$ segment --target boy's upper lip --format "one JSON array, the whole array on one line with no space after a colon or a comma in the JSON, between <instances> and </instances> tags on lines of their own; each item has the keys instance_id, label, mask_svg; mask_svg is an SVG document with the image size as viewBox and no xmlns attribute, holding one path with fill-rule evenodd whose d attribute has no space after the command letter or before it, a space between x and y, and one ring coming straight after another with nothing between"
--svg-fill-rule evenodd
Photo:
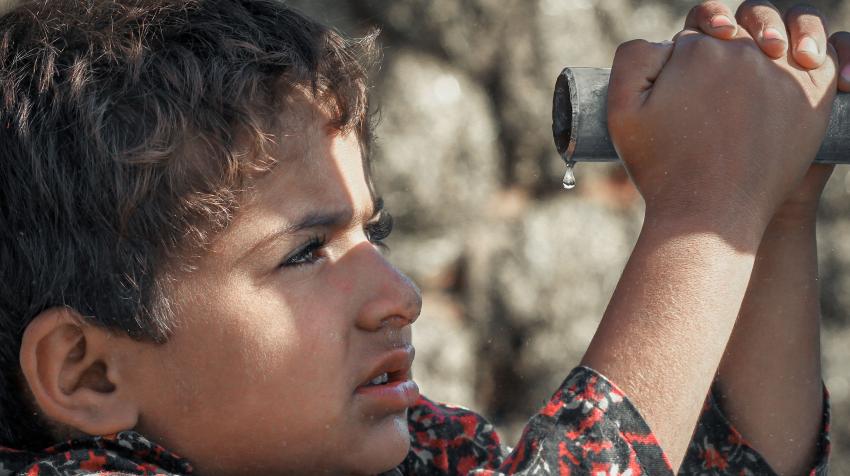
<instances>
[{"instance_id":1,"label":"boy's upper lip","mask_svg":"<svg viewBox=\"0 0 850 476\"><path fill-rule=\"evenodd\" d=\"M396 381L406 380L410 379L410 371L416 350L412 344L406 344L384 354L381 359L364 378L359 381L358 388L367 385L372 380L385 373L388 375L390 383Z\"/></svg>"}]
</instances>

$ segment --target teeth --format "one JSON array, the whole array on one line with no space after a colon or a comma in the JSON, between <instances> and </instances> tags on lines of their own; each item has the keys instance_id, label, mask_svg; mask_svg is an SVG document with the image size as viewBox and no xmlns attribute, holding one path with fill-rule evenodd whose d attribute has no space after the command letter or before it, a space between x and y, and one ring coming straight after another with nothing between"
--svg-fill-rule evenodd
<instances>
[{"instance_id":1,"label":"teeth","mask_svg":"<svg viewBox=\"0 0 850 476\"><path fill-rule=\"evenodd\" d=\"M384 373L369 382L370 385L380 385L384 384L388 382L388 373Z\"/></svg>"}]
</instances>

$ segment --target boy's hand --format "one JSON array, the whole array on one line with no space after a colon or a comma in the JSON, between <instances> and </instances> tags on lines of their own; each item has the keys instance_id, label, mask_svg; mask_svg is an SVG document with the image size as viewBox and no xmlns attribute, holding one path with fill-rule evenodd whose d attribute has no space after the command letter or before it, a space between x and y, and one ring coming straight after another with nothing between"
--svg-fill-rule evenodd
<instances>
[{"instance_id":1,"label":"boy's hand","mask_svg":"<svg viewBox=\"0 0 850 476\"><path fill-rule=\"evenodd\" d=\"M723 41L689 30L680 33L675 44L651 44L639 39L620 46L615 57L609 92L609 127L616 147L646 202L648 218L671 215L691 220L699 226L717 224L737 227L746 218L754 233L760 234L790 189L798 184L820 145L828 122L836 87L836 55L832 47L824 48L826 59L818 66L806 71L791 54L772 59L763 54L747 30L737 27L733 41Z\"/></svg>"},{"instance_id":2,"label":"boy's hand","mask_svg":"<svg viewBox=\"0 0 850 476\"><path fill-rule=\"evenodd\" d=\"M774 59L788 53L788 38L791 38L791 53L801 68L815 69L821 66L826 59L827 43L827 30L823 15L815 8L808 6L796 6L787 11L784 18L770 2L762 0L749 0L742 3L733 17L727 6L715 0L708 0L692 8L687 17L685 24L685 29L697 29L718 39L730 39L738 28L744 28L757 42L764 53ZM814 222L820 196L835 166L814 164L810 169L798 187L793 187L774 217L773 222L791 224ZM837 52L839 68L838 90L850 93L850 33L842 31L833 34L828 41Z\"/></svg>"},{"instance_id":3,"label":"boy's hand","mask_svg":"<svg viewBox=\"0 0 850 476\"><path fill-rule=\"evenodd\" d=\"M738 27L745 29L756 42L764 53L775 60L788 54L788 38L791 42L791 55L798 66L809 70L819 68L827 59L827 36L825 22L820 12L813 7L804 5L795 6L787 11L784 18L773 4L766 0L747 0L741 4L734 15L726 5L716 0L708 0L692 8L685 21L685 29L697 30L719 39L734 39Z\"/></svg>"},{"instance_id":4,"label":"boy's hand","mask_svg":"<svg viewBox=\"0 0 850 476\"><path fill-rule=\"evenodd\" d=\"M834 166L813 164L797 186L792 186L762 236L756 261L735 327L718 370L715 382L717 395L728 420L766 460L778 474L809 474L825 455L817 451L821 428L822 400L819 336L820 317L815 223L819 199ZM820 12L809 7L795 7L782 16L768 1L747 1L740 6L736 15L737 27L744 29L754 38L767 56L777 58L790 52L801 68L819 68L825 60L827 30ZM716 2L705 2L691 10L684 27L698 29L716 38L725 39L735 27L711 28L711 19L716 17L731 18L725 6ZM828 39L838 53L839 71L850 73L850 34L841 31ZM848 91L850 84L843 76L838 82L839 89ZM722 19L713 23L730 23Z\"/></svg>"},{"instance_id":5,"label":"boy's hand","mask_svg":"<svg viewBox=\"0 0 850 476\"><path fill-rule=\"evenodd\" d=\"M639 40L622 45L617 52L611 74L608 97L608 122L612 140L646 203L646 218L639 238L582 363L616 381L642 413L670 458L675 473L687 448L705 396L714 377L741 306L765 227L792 187L798 185L822 141L832 107L836 85L835 51L830 51L822 65L810 71L800 67L792 55L769 59L744 28L736 28L734 40L721 40L689 30L680 34L675 44L652 44Z\"/></svg>"}]
</instances>

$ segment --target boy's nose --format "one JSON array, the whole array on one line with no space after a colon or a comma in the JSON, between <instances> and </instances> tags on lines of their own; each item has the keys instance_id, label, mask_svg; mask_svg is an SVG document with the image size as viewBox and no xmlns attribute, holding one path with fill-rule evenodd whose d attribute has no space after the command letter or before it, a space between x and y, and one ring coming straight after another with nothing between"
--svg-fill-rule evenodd
<instances>
[{"instance_id":1,"label":"boy's nose","mask_svg":"<svg viewBox=\"0 0 850 476\"><path fill-rule=\"evenodd\" d=\"M360 286L365 298L357 318L356 325L363 330L376 331L388 326L401 327L412 324L418 317L421 311L422 301L419 289L410 279L389 263L382 254L370 246L368 250L361 250L364 269L360 270L361 274Z\"/></svg>"}]
</instances>

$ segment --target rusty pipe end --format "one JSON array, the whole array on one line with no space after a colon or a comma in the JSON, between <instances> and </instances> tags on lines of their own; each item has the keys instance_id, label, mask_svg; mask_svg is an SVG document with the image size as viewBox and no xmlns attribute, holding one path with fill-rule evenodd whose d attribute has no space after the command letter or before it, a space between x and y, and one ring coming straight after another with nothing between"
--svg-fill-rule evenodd
<instances>
[{"instance_id":1,"label":"rusty pipe end","mask_svg":"<svg viewBox=\"0 0 850 476\"><path fill-rule=\"evenodd\" d=\"M571 163L575 151L577 134L576 132L578 108L578 101L575 78L570 68L565 68L559 76L556 82L553 100L553 135L557 151L567 164Z\"/></svg>"}]
</instances>

